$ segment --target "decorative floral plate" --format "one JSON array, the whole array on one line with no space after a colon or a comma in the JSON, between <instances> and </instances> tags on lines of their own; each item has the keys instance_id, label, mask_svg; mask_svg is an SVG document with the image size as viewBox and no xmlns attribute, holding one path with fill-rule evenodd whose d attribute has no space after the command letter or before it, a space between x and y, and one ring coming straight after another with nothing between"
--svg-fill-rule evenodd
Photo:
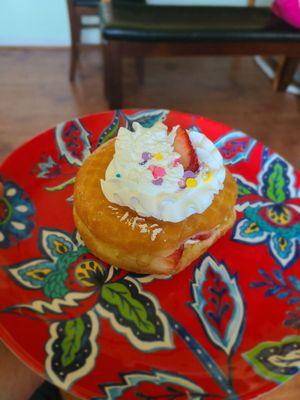
<instances>
[{"instance_id":1,"label":"decorative floral plate","mask_svg":"<svg viewBox=\"0 0 300 400\"><path fill-rule=\"evenodd\" d=\"M15 151L0 168L0 179L6 189L0 203L0 337L26 364L59 387L88 399L166 400L201 399L250 399L288 380L300 370L300 273L299 250L300 222L299 175L288 162L244 133L201 117L165 110L118 110L85 117L61 124L35 138ZM193 126L213 140L223 155L226 164L237 180L239 191L236 225L195 263L174 278L131 274L100 261L90 254L75 229L72 216L72 197L75 174L85 158L97 147L116 134L120 125L130 127L135 120L148 127L160 119L170 126L179 124L187 128Z\"/></svg>"}]
</instances>

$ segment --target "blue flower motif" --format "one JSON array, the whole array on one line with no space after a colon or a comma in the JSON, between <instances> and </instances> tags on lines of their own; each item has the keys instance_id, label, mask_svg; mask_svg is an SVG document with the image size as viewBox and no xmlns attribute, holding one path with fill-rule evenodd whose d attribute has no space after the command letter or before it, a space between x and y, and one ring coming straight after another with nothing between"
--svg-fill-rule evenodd
<instances>
[{"instance_id":1,"label":"blue flower motif","mask_svg":"<svg viewBox=\"0 0 300 400\"><path fill-rule=\"evenodd\" d=\"M215 145L218 148L222 155L224 160L224 164L227 165L231 164L232 165L236 164L244 160L247 161L257 141L244 133L240 131L233 131L228 133L227 133L216 141Z\"/></svg>"},{"instance_id":2,"label":"blue flower motif","mask_svg":"<svg viewBox=\"0 0 300 400\"><path fill-rule=\"evenodd\" d=\"M43 156L41 162L37 164L38 170L37 177L46 179L51 178L58 176L61 172L61 166L56 162L54 160L51 156Z\"/></svg>"},{"instance_id":3,"label":"blue flower motif","mask_svg":"<svg viewBox=\"0 0 300 400\"><path fill-rule=\"evenodd\" d=\"M48 298L63 298L70 290L65 283L69 275L68 269L73 262L80 259L82 255L88 253L77 232L76 236L72 236L67 232L56 230L41 228L39 235L39 245L42 252L47 257L36 259L31 259L15 266L9 268L9 272L22 287L33 289L42 289ZM82 273L81 269L75 273L76 279L78 274ZM78 281L85 283L84 279L85 275ZM95 267L99 265L94 261Z\"/></svg>"},{"instance_id":4,"label":"blue flower motif","mask_svg":"<svg viewBox=\"0 0 300 400\"><path fill-rule=\"evenodd\" d=\"M31 218L34 214L34 207L32 202L25 194L23 190L12 181L7 181L3 183L4 187L4 196L0 200L0 248L7 248L21 240L30 237L34 224Z\"/></svg>"},{"instance_id":5,"label":"blue flower motif","mask_svg":"<svg viewBox=\"0 0 300 400\"><path fill-rule=\"evenodd\" d=\"M298 256L299 249L300 229L300 219L299 215L300 207L295 200L297 196L295 185L295 177L292 167L283 159L276 155L272 155L265 163L262 171L258 176L258 184L257 186L240 176L236 175L239 191L239 203L237 207L238 211L244 211L244 217L236 225L233 234L233 239L240 242L254 245L266 243L270 253L274 259L282 268L286 268L294 263Z\"/></svg>"}]
</instances>

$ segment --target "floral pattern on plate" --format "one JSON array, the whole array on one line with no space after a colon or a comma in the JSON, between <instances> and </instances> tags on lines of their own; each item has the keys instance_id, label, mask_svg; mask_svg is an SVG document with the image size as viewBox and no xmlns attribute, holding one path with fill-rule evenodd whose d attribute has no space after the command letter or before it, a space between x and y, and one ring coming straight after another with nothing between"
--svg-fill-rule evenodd
<instances>
[{"instance_id":1,"label":"floral pattern on plate","mask_svg":"<svg viewBox=\"0 0 300 400\"><path fill-rule=\"evenodd\" d=\"M289 163L244 133L202 117L165 110L118 110L75 119L51 129L17 150L0 168L1 181L5 183L5 195L0 204L0 301L0 337L28 364L55 384L87 399L187 399L222 398L247 400L286 381L299 372L300 283L299 262L299 176ZM239 187L236 225L197 261L175 277L127 273L94 257L87 249L75 229L72 215L73 185L78 169L91 152L115 135L121 125L131 129L135 120L148 127L158 121L163 121L170 127L179 123L186 128L192 127L205 134L215 142L223 156L226 165L235 176ZM14 167L18 162L23 167L17 171Z\"/></svg>"}]
</instances>

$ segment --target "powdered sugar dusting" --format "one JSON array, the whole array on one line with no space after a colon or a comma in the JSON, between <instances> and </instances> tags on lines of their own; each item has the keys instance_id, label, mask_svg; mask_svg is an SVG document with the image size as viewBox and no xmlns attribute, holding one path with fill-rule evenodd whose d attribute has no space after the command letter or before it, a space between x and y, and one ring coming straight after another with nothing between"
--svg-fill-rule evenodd
<instances>
[{"instance_id":1,"label":"powdered sugar dusting","mask_svg":"<svg viewBox=\"0 0 300 400\"><path fill-rule=\"evenodd\" d=\"M146 224L140 224L139 226L141 234L142 233L147 233L149 232L148 225Z\"/></svg>"},{"instance_id":2,"label":"powdered sugar dusting","mask_svg":"<svg viewBox=\"0 0 300 400\"><path fill-rule=\"evenodd\" d=\"M155 240L157 235L162 231L162 228L157 228L153 230L151 234L151 240L153 241Z\"/></svg>"},{"instance_id":3,"label":"powdered sugar dusting","mask_svg":"<svg viewBox=\"0 0 300 400\"><path fill-rule=\"evenodd\" d=\"M154 224L148 225L145 218L139 217L138 216L134 217L129 217L129 213L127 212L123 213L122 214L120 209L116 207L110 205L108 206L120 221L125 223L127 225L133 230L138 229L141 233L150 234L151 241L154 241L156 238L163 230L158 224Z\"/></svg>"},{"instance_id":4,"label":"powdered sugar dusting","mask_svg":"<svg viewBox=\"0 0 300 400\"><path fill-rule=\"evenodd\" d=\"M138 217L134 217L132 220L131 226L133 231L135 228L136 224L139 224L139 222L144 222L145 220L144 218Z\"/></svg>"},{"instance_id":5,"label":"powdered sugar dusting","mask_svg":"<svg viewBox=\"0 0 300 400\"><path fill-rule=\"evenodd\" d=\"M122 221L126 220L129 214L127 211L120 219L120 221Z\"/></svg>"}]
</instances>

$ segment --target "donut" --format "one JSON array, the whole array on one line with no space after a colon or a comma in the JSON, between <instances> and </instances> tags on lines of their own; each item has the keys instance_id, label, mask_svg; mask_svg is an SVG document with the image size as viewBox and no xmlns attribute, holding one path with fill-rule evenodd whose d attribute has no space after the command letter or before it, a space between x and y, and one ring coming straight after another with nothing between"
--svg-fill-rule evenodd
<instances>
[{"instance_id":1,"label":"donut","mask_svg":"<svg viewBox=\"0 0 300 400\"><path fill-rule=\"evenodd\" d=\"M117 204L118 196L128 189L127 184L117 186L116 198L110 199L105 192L105 183L110 166L115 154L118 143L115 139L111 139L94 151L84 162L77 174L74 191L74 203L73 212L75 224L82 239L91 253L106 262L113 265L135 273L172 275L177 273L189 265L208 249L217 240L231 228L235 220L235 212L234 208L237 195L237 185L229 170L222 166L224 176L221 190L214 194L210 205L202 212L187 211L182 207L183 212L189 214L179 221L173 222L163 215L146 215L145 209L141 213L141 203L138 207L138 212L130 206ZM153 174L152 163L144 174ZM187 177L186 182L194 184L193 178ZM161 204L157 209L157 213L162 212L163 208ZM189 202L195 201L192 195L187 198ZM190 165L198 161L190 159ZM153 191L157 187L154 179ZM151 196L148 190L144 196ZM155 156L158 161L163 156ZM186 159L182 155L182 165ZM192 168L199 168L198 164ZM118 181L116 177L112 182Z\"/></svg>"}]
</instances>

